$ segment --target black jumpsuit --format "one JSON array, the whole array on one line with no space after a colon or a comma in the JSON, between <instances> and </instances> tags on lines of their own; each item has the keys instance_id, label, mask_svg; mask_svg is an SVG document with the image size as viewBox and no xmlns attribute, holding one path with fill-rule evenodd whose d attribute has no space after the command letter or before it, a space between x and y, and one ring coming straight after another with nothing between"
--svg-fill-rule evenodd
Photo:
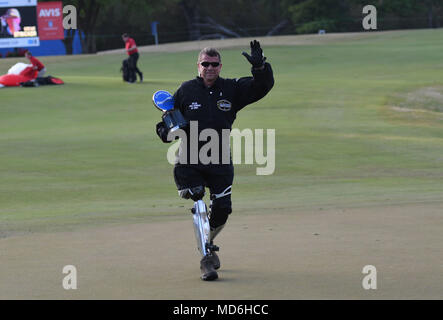
<instances>
[{"instance_id":1,"label":"black jumpsuit","mask_svg":"<svg viewBox=\"0 0 443 320\"><path fill-rule=\"evenodd\" d=\"M175 107L179 109L188 121L198 121L198 133L207 128L216 130L219 135L219 163L202 164L199 158L197 163L192 161L190 152L191 140L189 127L184 130L187 134L186 149L187 157L177 158L174 170L174 177L178 190L181 190L198 186L204 186L209 188L211 195L219 194L232 185L234 173L232 160L222 164L222 129L230 130L238 112L247 105L257 101L262 98L270 91L274 84L273 72L270 64L266 63L263 70L252 70L253 77L245 77L237 79L230 79L218 78L212 87L208 88L204 85L203 79L199 77L183 83L174 95ZM210 220L211 227L215 228L224 224L232 211L230 194L212 201ZM198 142L198 150L208 141ZM184 148L184 141L181 142L179 155Z\"/></svg>"}]
</instances>

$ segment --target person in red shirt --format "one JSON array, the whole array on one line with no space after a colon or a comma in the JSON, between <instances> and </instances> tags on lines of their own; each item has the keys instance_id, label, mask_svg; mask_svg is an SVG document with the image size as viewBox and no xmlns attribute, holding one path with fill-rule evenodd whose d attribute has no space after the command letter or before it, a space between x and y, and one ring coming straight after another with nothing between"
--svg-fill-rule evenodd
<instances>
[{"instance_id":1,"label":"person in red shirt","mask_svg":"<svg viewBox=\"0 0 443 320\"><path fill-rule=\"evenodd\" d=\"M130 38L128 34L124 33L122 36L122 39L125 43L125 49L129 57L128 59L130 71L133 75L134 80L129 82L134 83L136 80L136 74L138 74L140 79L140 82L143 82L143 73L139 70L137 66L137 62L139 58L139 55L137 47L134 39Z\"/></svg>"},{"instance_id":2,"label":"person in red shirt","mask_svg":"<svg viewBox=\"0 0 443 320\"><path fill-rule=\"evenodd\" d=\"M34 70L38 71L38 78L43 77L46 72L46 68L45 67L37 58L33 57L31 52L30 51L26 51L25 55L26 57L31 63L33 67L33 71Z\"/></svg>"}]
</instances>

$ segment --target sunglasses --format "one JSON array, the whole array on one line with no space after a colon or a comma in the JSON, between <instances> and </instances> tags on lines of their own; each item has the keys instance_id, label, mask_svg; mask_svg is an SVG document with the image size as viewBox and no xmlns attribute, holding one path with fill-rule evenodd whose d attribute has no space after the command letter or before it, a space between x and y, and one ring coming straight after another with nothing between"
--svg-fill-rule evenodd
<instances>
[{"instance_id":1,"label":"sunglasses","mask_svg":"<svg viewBox=\"0 0 443 320\"><path fill-rule=\"evenodd\" d=\"M208 65L210 65L215 68L216 67L217 67L221 64L218 62L208 62L204 61L204 62L199 63L204 67L206 68L210 66Z\"/></svg>"}]
</instances>

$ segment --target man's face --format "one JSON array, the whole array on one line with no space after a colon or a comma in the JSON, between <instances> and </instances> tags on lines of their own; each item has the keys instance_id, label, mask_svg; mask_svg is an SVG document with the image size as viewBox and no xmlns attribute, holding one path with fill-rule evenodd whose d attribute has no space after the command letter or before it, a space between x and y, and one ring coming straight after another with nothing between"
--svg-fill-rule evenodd
<instances>
[{"instance_id":1,"label":"man's face","mask_svg":"<svg viewBox=\"0 0 443 320\"><path fill-rule=\"evenodd\" d=\"M199 74L204 80L212 82L213 81L217 79L221 70L222 64L221 65L220 60L217 56L213 57L206 55L202 55L200 58L198 65L198 70ZM215 67L210 64L206 67L201 64L206 62L209 63L218 63L220 64L216 67Z\"/></svg>"},{"instance_id":2,"label":"man's face","mask_svg":"<svg viewBox=\"0 0 443 320\"><path fill-rule=\"evenodd\" d=\"M122 37L123 42L126 42L128 39L128 37Z\"/></svg>"}]
</instances>

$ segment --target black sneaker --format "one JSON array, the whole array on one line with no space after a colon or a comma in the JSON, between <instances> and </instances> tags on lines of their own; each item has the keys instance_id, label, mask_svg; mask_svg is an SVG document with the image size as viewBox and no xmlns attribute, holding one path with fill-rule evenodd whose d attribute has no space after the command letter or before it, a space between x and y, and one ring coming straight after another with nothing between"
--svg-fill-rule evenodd
<instances>
[{"instance_id":1,"label":"black sneaker","mask_svg":"<svg viewBox=\"0 0 443 320\"><path fill-rule=\"evenodd\" d=\"M143 73L141 73L140 76L140 83L144 82L143 81Z\"/></svg>"},{"instance_id":2,"label":"black sneaker","mask_svg":"<svg viewBox=\"0 0 443 320\"><path fill-rule=\"evenodd\" d=\"M205 255L207 256L203 257L200 263L200 268L202 273L201 275L201 279L205 281L212 281L217 279L218 275L214 268L214 266L211 258L209 255Z\"/></svg>"},{"instance_id":3,"label":"black sneaker","mask_svg":"<svg viewBox=\"0 0 443 320\"><path fill-rule=\"evenodd\" d=\"M215 270L218 270L220 267L220 261L218 256L214 250L213 252L210 252L212 253L208 255L209 258L213 264Z\"/></svg>"}]
</instances>

